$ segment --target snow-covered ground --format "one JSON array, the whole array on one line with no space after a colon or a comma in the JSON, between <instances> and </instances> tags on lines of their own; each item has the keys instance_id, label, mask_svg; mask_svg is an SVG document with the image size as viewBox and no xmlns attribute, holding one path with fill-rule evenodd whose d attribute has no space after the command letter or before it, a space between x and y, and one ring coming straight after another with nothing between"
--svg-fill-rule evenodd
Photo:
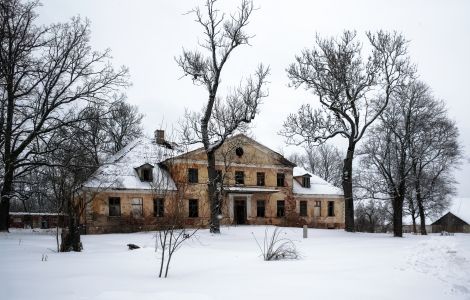
<instances>
[{"instance_id":1,"label":"snow-covered ground","mask_svg":"<svg viewBox=\"0 0 470 300\"><path fill-rule=\"evenodd\" d=\"M90 235L82 237L85 249L82 253L54 253L55 239L51 233L35 233L28 231L16 231L0 234L0 299L10 300L19 299L125 299L152 300L177 299L394 299L470 299L470 235L460 234L453 236L419 236L407 235L403 238L394 238L386 234L347 233L341 230L323 230L309 229L309 239L301 239L302 228L284 228L283 232L295 242L303 257L299 260L266 262L261 259L253 234L262 239L264 227L247 226L243 227L225 227L221 235L213 236L206 230L199 231L196 238L176 252L168 279L158 279L156 275L158 263L154 248L155 239L152 233ZM144 248L132 251L127 250L126 243L134 243ZM47 254L47 261L42 261L43 254Z\"/></svg>"}]
</instances>

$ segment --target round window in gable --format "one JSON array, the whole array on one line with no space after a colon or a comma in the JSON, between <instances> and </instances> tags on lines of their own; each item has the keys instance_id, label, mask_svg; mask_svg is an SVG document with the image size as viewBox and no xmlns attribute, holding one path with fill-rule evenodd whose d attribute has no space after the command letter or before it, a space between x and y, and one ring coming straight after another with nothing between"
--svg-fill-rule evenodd
<instances>
[{"instance_id":1,"label":"round window in gable","mask_svg":"<svg viewBox=\"0 0 470 300\"><path fill-rule=\"evenodd\" d=\"M241 157L244 153L244 151L242 147L237 147L235 150L236 155L239 157Z\"/></svg>"}]
</instances>

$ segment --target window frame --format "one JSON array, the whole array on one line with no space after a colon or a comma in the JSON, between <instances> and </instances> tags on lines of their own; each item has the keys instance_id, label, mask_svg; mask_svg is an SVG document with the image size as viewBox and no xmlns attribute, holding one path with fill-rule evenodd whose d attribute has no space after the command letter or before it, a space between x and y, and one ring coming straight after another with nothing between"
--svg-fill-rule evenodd
<instances>
[{"instance_id":1,"label":"window frame","mask_svg":"<svg viewBox=\"0 0 470 300\"><path fill-rule=\"evenodd\" d=\"M153 199L154 207L154 217L159 218L163 218L165 214L164 211L164 205L165 203L164 198L155 198Z\"/></svg>"},{"instance_id":2,"label":"window frame","mask_svg":"<svg viewBox=\"0 0 470 300\"><path fill-rule=\"evenodd\" d=\"M285 187L285 173L278 172L276 178L277 180L276 185L277 183L277 187Z\"/></svg>"},{"instance_id":3,"label":"window frame","mask_svg":"<svg viewBox=\"0 0 470 300\"><path fill-rule=\"evenodd\" d=\"M152 169L148 168L142 168L141 171L141 176L142 174L141 181L144 182L152 182L153 180L153 174ZM145 175L147 174L148 176Z\"/></svg>"},{"instance_id":4,"label":"window frame","mask_svg":"<svg viewBox=\"0 0 470 300\"><path fill-rule=\"evenodd\" d=\"M308 202L305 200L300 200L299 203L299 216L302 217L308 217ZM303 206L304 204L304 208Z\"/></svg>"},{"instance_id":5,"label":"window frame","mask_svg":"<svg viewBox=\"0 0 470 300\"><path fill-rule=\"evenodd\" d=\"M133 197L135 198L131 198L131 209L132 217L137 218L143 218L144 213L143 208L143 198L141 197ZM140 207L140 213L139 215L135 215L135 207ZM138 204L134 203L134 200L140 200Z\"/></svg>"},{"instance_id":6,"label":"window frame","mask_svg":"<svg viewBox=\"0 0 470 300\"><path fill-rule=\"evenodd\" d=\"M188 183L193 184L195 184L199 182L198 173L198 168L188 168L188 174L187 172L188 179Z\"/></svg>"},{"instance_id":7,"label":"window frame","mask_svg":"<svg viewBox=\"0 0 470 300\"><path fill-rule=\"evenodd\" d=\"M239 171L235 171L235 184L240 185L244 185L245 183L245 172L243 171L237 170ZM239 179L241 178L241 180ZM241 174L241 177L240 176Z\"/></svg>"},{"instance_id":8,"label":"window frame","mask_svg":"<svg viewBox=\"0 0 470 300\"><path fill-rule=\"evenodd\" d=\"M198 218L199 216L199 203L198 199L188 199L188 217L191 218ZM195 211L194 208L194 206L195 207ZM195 206L194 205L195 202Z\"/></svg>"},{"instance_id":9,"label":"window frame","mask_svg":"<svg viewBox=\"0 0 470 300\"><path fill-rule=\"evenodd\" d=\"M328 201L327 208L328 208L327 215L329 217L334 217L335 215L335 208L334 201Z\"/></svg>"},{"instance_id":10,"label":"window frame","mask_svg":"<svg viewBox=\"0 0 470 300\"><path fill-rule=\"evenodd\" d=\"M256 185L259 186L264 186L266 185L265 180L265 172L257 172L256 175L256 181L257 179Z\"/></svg>"},{"instance_id":11,"label":"window frame","mask_svg":"<svg viewBox=\"0 0 470 300\"><path fill-rule=\"evenodd\" d=\"M256 211L257 215L255 215L259 218L265 218L266 216L266 200L257 200L257 204L256 208L258 209ZM260 205L261 204L263 205Z\"/></svg>"},{"instance_id":12,"label":"window frame","mask_svg":"<svg viewBox=\"0 0 470 300\"><path fill-rule=\"evenodd\" d=\"M282 218L285 217L285 200L277 200L276 207L276 215L278 218Z\"/></svg>"},{"instance_id":13,"label":"window frame","mask_svg":"<svg viewBox=\"0 0 470 300\"><path fill-rule=\"evenodd\" d=\"M108 200L108 216L111 217L120 217L121 215L121 198L119 197L109 197ZM118 207L118 213L116 214L111 214L112 209L110 208L113 207ZM115 203L113 202L117 201L117 203ZM111 203L112 201L113 203Z\"/></svg>"},{"instance_id":14,"label":"window frame","mask_svg":"<svg viewBox=\"0 0 470 300\"><path fill-rule=\"evenodd\" d=\"M305 188L309 188L311 187L310 176L303 176L302 179L302 186Z\"/></svg>"}]
</instances>

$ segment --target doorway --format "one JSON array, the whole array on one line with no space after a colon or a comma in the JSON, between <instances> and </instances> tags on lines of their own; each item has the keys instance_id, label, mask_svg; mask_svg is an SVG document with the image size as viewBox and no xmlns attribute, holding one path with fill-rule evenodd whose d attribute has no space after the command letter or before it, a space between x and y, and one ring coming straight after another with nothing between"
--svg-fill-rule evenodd
<instances>
[{"instance_id":1,"label":"doorway","mask_svg":"<svg viewBox=\"0 0 470 300\"><path fill-rule=\"evenodd\" d=\"M247 211L246 202L247 202L245 197L238 197L234 199L234 220L235 224L239 225L246 224L247 222L246 217L247 219Z\"/></svg>"}]
</instances>

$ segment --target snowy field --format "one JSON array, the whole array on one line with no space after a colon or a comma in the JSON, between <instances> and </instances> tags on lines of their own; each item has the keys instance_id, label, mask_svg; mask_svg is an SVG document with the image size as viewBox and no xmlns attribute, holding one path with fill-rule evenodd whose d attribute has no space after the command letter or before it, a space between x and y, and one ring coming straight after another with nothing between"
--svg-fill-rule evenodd
<instances>
[{"instance_id":1,"label":"snowy field","mask_svg":"<svg viewBox=\"0 0 470 300\"><path fill-rule=\"evenodd\" d=\"M155 239L152 233L93 235L83 236L84 253L54 253L55 239L51 233L44 232L16 231L0 234L0 299L10 300L19 299L114 299L162 300L167 299L395 299L470 299L470 235L460 234L453 236L418 236L408 235L404 238L394 238L386 234L347 233L341 230L323 230L309 229L309 239L301 239L302 229L284 228L283 232L295 242L303 257L295 261L263 262L252 233L262 240L265 227L224 227L221 236L213 236L206 230L198 231L197 237L177 252L167 279L157 279L158 260L154 250ZM126 243L134 243L144 248L132 251L127 250ZM45 253L48 261L41 260Z\"/></svg>"}]
</instances>

